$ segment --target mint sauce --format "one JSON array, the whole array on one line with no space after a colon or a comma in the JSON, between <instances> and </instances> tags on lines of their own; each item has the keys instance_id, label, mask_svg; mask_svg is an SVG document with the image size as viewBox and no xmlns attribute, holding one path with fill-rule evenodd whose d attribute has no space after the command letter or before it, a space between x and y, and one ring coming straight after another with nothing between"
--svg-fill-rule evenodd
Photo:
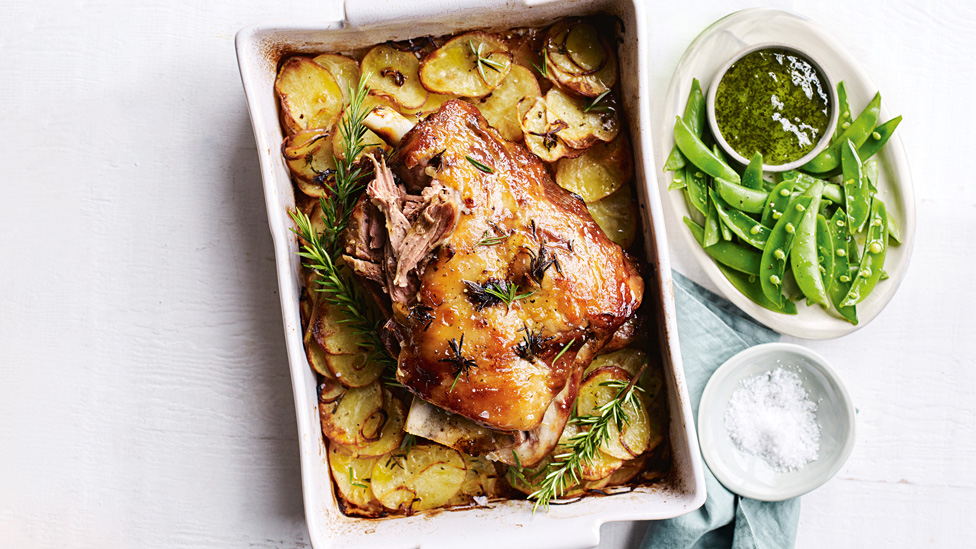
<instances>
[{"instance_id":1,"label":"mint sauce","mask_svg":"<svg viewBox=\"0 0 976 549\"><path fill-rule=\"evenodd\" d=\"M748 159L758 152L762 154L764 163L768 165L782 165L798 160L815 148L829 126L831 109L827 80L807 59L794 51L778 48L768 48L749 53L734 63L721 79L715 95L715 113L717 126L726 142L743 157Z\"/></svg>"}]
</instances>

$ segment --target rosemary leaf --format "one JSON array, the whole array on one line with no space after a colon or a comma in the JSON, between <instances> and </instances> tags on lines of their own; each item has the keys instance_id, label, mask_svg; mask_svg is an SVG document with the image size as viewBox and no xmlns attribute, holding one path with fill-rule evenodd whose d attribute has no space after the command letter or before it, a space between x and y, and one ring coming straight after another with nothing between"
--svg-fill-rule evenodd
<instances>
[{"instance_id":1,"label":"rosemary leaf","mask_svg":"<svg viewBox=\"0 0 976 549\"><path fill-rule=\"evenodd\" d=\"M485 173L490 174L494 173L494 169L480 162L468 155L464 157L473 165L479 170Z\"/></svg>"},{"instance_id":2,"label":"rosemary leaf","mask_svg":"<svg viewBox=\"0 0 976 549\"><path fill-rule=\"evenodd\" d=\"M601 101L608 96L611 90L607 90L602 93L584 105L583 112L586 113L591 111L598 112L605 112L610 110L610 105L606 104L601 104Z\"/></svg>"}]
</instances>

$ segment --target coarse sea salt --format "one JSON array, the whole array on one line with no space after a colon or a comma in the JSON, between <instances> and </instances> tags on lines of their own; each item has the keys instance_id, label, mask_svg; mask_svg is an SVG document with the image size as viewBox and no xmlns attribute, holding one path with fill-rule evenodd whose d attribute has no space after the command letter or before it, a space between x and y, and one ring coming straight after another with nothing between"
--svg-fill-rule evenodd
<instances>
[{"instance_id":1,"label":"coarse sea salt","mask_svg":"<svg viewBox=\"0 0 976 549\"><path fill-rule=\"evenodd\" d=\"M817 404L811 401L798 375L794 372L779 366L774 370L744 379L731 396L724 415L724 421L727 432L739 450L759 458L777 472L797 471L818 458L820 445L820 428L817 422Z\"/></svg>"}]
</instances>

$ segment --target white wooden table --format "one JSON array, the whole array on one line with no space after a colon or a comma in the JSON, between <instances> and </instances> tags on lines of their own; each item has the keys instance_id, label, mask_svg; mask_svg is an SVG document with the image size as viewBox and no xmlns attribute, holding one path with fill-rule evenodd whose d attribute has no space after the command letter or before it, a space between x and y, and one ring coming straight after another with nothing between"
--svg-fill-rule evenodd
<instances>
[{"instance_id":1,"label":"white wooden table","mask_svg":"<svg viewBox=\"0 0 976 549\"><path fill-rule=\"evenodd\" d=\"M7 2L0 11L0 497L0 547L306 547L294 411L287 371L273 261L256 155L235 60L232 36L245 24L287 18L286 4L245 0L196 3L48 0ZM919 215L914 261L901 289L884 313L869 326L840 340L802 343L825 355L842 373L859 409L857 447L839 476L804 499L797 546L960 546L972 544L967 517L976 504L976 397L976 322L971 311L976 299L976 183L973 176L976 71L970 57L976 44L976 5L966 2L889 3L824 0L760 3L804 13L836 33L875 79L890 109L906 117L900 129L914 170ZM714 19L750 4L740 1L650 2L653 61L651 81L661 95L687 42ZM643 525L605 525L602 547L634 547ZM292 18L331 20L341 11L336 1L304 4ZM676 268L703 281L680 239L671 247Z\"/></svg>"}]
</instances>

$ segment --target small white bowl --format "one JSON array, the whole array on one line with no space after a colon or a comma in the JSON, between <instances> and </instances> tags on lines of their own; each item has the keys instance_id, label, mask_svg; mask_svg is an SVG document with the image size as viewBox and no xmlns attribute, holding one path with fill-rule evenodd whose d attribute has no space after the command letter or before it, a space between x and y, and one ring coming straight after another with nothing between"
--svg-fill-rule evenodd
<instances>
[{"instance_id":1,"label":"small white bowl","mask_svg":"<svg viewBox=\"0 0 976 549\"><path fill-rule=\"evenodd\" d=\"M700 403L698 419L699 440L705 462L718 480L731 491L742 496L765 501L779 501L802 495L819 487L835 475L849 457L855 442L855 410L849 394L835 371L817 353L798 345L782 343L771 343L752 347L735 355L718 368L707 384ZM781 366L798 374L810 400L817 404L817 422L821 428L819 458L798 470L789 472L777 472L756 457L740 451L726 431L724 417L729 400L743 379L774 370Z\"/></svg>"},{"instance_id":2,"label":"small white bowl","mask_svg":"<svg viewBox=\"0 0 976 549\"><path fill-rule=\"evenodd\" d=\"M764 42L751 45L737 52L725 63L716 72L708 91L706 99L706 110L710 129L715 140L727 155L739 163L745 165L749 163L750 158L745 158L728 143L719 128L715 111L715 101L719 83L733 65L747 55L760 50L775 48L792 52L807 60L824 79L823 83L830 102L830 118L827 126L814 148L801 158L785 164L762 164L762 170L768 172L780 172L798 168L811 160L827 147L835 130L839 116L838 100L835 81L821 63L810 53L795 45L777 42Z\"/></svg>"}]
</instances>

